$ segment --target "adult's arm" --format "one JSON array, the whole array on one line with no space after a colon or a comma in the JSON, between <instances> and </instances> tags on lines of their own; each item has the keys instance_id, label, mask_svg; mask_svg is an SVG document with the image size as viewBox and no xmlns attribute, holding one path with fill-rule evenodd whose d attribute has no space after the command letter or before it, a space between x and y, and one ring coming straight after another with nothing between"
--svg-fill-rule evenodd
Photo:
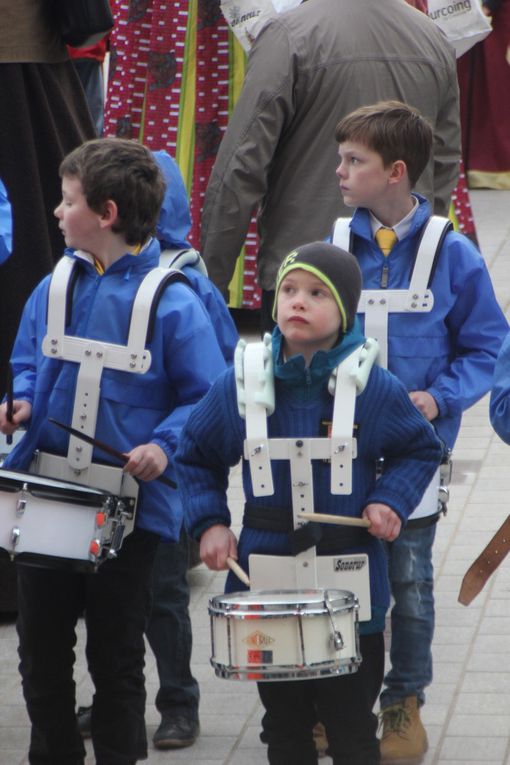
<instances>
[{"instance_id":1,"label":"adult's arm","mask_svg":"<svg viewBox=\"0 0 510 765\"><path fill-rule=\"evenodd\" d=\"M250 54L244 86L221 144L205 195L201 226L201 244L202 254L207 266L209 278L217 285L224 297L228 299L228 286L234 272L236 262L245 240L252 214L266 193L269 170L282 133L290 123L293 113L293 85L296 74L295 57L284 25L277 19L268 24L256 39Z\"/></svg>"},{"instance_id":2,"label":"adult's arm","mask_svg":"<svg viewBox=\"0 0 510 765\"><path fill-rule=\"evenodd\" d=\"M439 107L434 134L434 200L433 204L434 214L448 216L452 193L458 181L460 167L461 149L461 135L459 95L455 58L452 50L451 66L445 82L444 95Z\"/></svg>"}]
</instances>

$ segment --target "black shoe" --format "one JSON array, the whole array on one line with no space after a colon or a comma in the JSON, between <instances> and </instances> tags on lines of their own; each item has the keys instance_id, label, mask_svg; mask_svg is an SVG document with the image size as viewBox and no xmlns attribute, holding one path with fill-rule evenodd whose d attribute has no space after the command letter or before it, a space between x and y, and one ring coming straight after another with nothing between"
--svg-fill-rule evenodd
<instances>
[{"instance_id":1,"label":"black shoe","mask_svg":"<svg viewBox=\"0 0 510 765\"><path fill-rule=\"evenodd\" d=\"M91 738L91 719L92 705L89 706L82 706L78 707L77 713L77 717L78 729L83 739Z\"/></svg>"},{"instance_id":2,"label":"black shoe","mask_svg":"<svg viewBox=\"0 0 510 765\"><path fill-rule=\"evenodd\" d=\"M200 727L199 721L180 716L163 715L161 723L153 736L153 741L155 748L164 750L191 746L196 740L199 734Z\"/></svg>"}]
</instances>

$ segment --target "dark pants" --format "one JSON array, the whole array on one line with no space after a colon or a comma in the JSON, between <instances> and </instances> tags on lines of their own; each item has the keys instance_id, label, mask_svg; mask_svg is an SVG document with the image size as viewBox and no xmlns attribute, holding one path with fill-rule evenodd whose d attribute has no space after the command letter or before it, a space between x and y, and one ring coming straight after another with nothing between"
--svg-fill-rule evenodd
<instances>
[{"instance_id":1,"label":"dark pants","mask_svg":"<svg viewBox=\"0 0 510 765\"><path fill-rule=\"evenodd\" d=\"M261 298L260 319L260 328L262 337L266 332L271 333L275 325L272 314L275 296L275 291L270 291L262 290Z\"/></svg>"},{"instance_id":2,"label":"dark pants","mask_svg":"<svg viewBox=\"0 0 510 765\"><path fill-rule=\"evenodd\" d=\"M312 680L258 683L258 689L261 700L266 710L262 723L264 740L268 743L268 761L273 765L316 765L318 759L312 735L313 726L319 720L325 725L330 752L334 765L376 765L380 762L379 745L377 737L377 717L372 711L381 688L384 669L384 643L382 633L360 637L360 644L363 660L357 672L350 675Z\"/></svg>"},{"instance_id":3,"label":"dark pants","mask_svg":"<svg viewBox=\"0 0 510 765\"><path fill-rule=\"evenodd\" d=\"M18 565L18 623L20 666L24 695L33 729L28 760L33 765L81 765L84 760L84 750L75 715L75 684L73 679L74 649L76 642L75 626L80 615L84 610L87 630L86 654L90 673L95 686L92 714L92 736L97 765L131 765L148 756L145 726L144 643L143 636L150 608L152 569L159 538L152 533L136 530L125 541L117 559L106 561L95 574L83 573L23 565Z\"/></svg>"},{"instance_id":4,"label":"dark pants","mask_svg":"<svg viewBox=\"0 0 510 765\"><path fill-rule=\"evenodd\" d=\"M198 722L199 688L197 682L191 673L192 631L188 608L189 602L189 588L187 580L188 558L188 543L186 534L183 532L179 543L160 542L155 562L153 578L153 606L146 634L156 659L160 686L156 698L156 706L161 715L182 716Z\"/></svg>"}]
</instances>

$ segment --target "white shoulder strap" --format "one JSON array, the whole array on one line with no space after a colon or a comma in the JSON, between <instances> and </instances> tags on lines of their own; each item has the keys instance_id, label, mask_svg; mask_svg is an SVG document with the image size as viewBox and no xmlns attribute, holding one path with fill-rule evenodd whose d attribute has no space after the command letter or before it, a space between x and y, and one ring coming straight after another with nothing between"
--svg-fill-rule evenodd
<instances>
[{"instance_id":1,"label":"white shoulder strap","mask_svg":"<svg viewBox=\"0 0 510 765\"><path fill-rule=\"evenodd\" d=\"M336 220L333 226L332 237L332 244L346 251L351 252L351 231L350 226L351 218L341 217Z\"/></svg>"},{"instance_id":2,"label":"white shoulder strap","mask_svg":"<svg viewBox=\"0 0 510 765\"><path fill-rule=\"evenodd\" d=\"M64 256L54 269L48 292L48 314L47 333L43 340L42 347L44 355L58 360L73 361L79 365L71 426L90 436L95 435L100 392L100 382L104 367L126 372L144 374L151 366L151 353L145 348L154 304L165 282L177 278L186 281L186 277L181 272L160 268L151 270L140 284L133 304L127 346L74 336L66 334L65 322L67 313L69 287L76 261L68 256ZM86 469L91 463L93 447L71 435L67 459L72 468L79 470Z\"/></svg>"},{"instance_id":3,"label":"white shoulder strap","mask_svg":"<svg viewBox=\"0 0 510 765\"><path fill-rule=\"evenodd\" d=\"M185 266L191 266L204 276L208 276L207 268L203 259L197 250L192 247L187 249L166 249L161 252L160 259L160 266L166 268L181 269Z\"/></svg>"},{"instance_id":4,"label":"white shoulder strap","mask_svg":"<svg viewBox=\"0 0 510 765\"><path fill-rule=\"evenodd\" d=\"M429 286L434 266L441 249L444 238L451 227L449 219L433 215L425 226L418 248L409 287L404 289L367 289L362 291L357 312L365 314L365 334L378 340L380 350L379 363L385 369L388 365L388 316L393 313L426 313L432 310L434 303L434 296Z\"/></svg>"},{"instance_id":5,"label":"white shoulder strap","mask_svg":"<svg viewBox=\"0 0 510 765\"><path fill-rule=\"evenodd\" d=\"M249 462L254 496L266 496L274 493L271 466L271 459L288 459L291 463L291 474L300 473L301 477L296 484L310 487L305 493L300 489L301 502L308 495L307 503L313 504L313 495L311 489L311 459L329 459L331 463L331 493L336 494L349 494L352 490L352 460L355 456L355 440L352 435L356 394L363 391L378 353L377 343L371 340L354 350L334 371L328 389L334 397L334 405L330 438L267 438L267 418L275 409L274 382L270 336L266 335L263 343L240 344L236 350L235 369L239 415L246 419L245 457Z\"/></svg>"},{"instance_id":6,"label":"white shoulder strap","mask_svg":"<svg viewBox=\"0 0 510 765\"><path fill-rule=\"evenodd\" d=\"M426 294L431 276L434 262L438 255L445 236L451 227L451 222L446 218L438 216L431 216L424 228L421 240L418 249L409 287L409 297L412 307L412 302L423 300Z\"/></svg>"}]
</instances>

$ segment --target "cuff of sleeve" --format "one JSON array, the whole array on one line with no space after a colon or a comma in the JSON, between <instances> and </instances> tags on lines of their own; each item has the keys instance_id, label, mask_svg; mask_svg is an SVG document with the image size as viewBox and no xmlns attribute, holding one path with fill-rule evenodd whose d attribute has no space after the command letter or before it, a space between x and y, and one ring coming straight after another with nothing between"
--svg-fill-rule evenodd
<instances>
[{"instance_id":1,"label":"cuff of sleeve","mask_svg":"<svg viewBox=\"0 0 510 765\"><path fill-rule=\"evenodd\" d=\"M428 388L427 391L434 399L438 408L438 417L443 417L448 414L448 407L446 402L443 396L437 388Z\"/></svg>"},{"instance_id":2,"label":"cuff of sleeve","mask_svg":"<svg viewBox=\"0 0 510 765\"><path fill-rule=\"evenodd\" d=\"M187 530L191 537L197 541L199 541L203 533L209 528L215 525L222 525L229 528L229 524L225 523L225 518L221 517L210 517L197 524L190 529Z\"/></svg>"}]
</instances>

